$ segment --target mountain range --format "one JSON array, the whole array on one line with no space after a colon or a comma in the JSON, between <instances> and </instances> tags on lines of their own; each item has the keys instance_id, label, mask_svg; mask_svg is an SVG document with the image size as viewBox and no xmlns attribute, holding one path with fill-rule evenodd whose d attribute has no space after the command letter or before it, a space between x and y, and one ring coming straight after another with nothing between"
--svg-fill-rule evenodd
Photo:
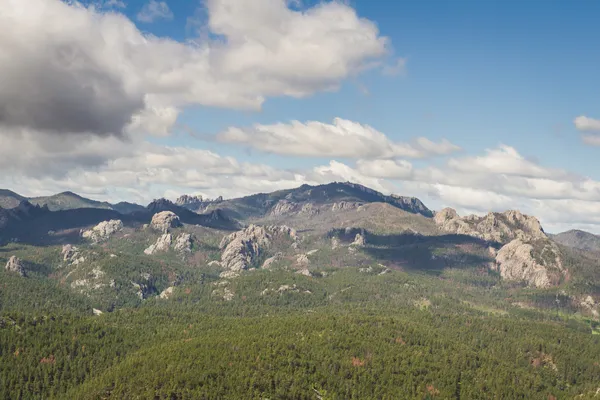
<instances>
[{"instance_id":1,"label":"mountain range","mask_svg":"<svg viewBox=\"0 0 600 400\"><path fill-rule=\"evenodd\" d=\"M0 396L23 398L21 381L38 382L30 390L45 398L145 398L144 389L186 399L175 382L185 375L193 398L217 393L242 399L254 382L261 382L261 393L274 390L262 376L278 377L274 388L286 388L285 380L307 367L303 378L293 378L300 397L310 398L316 387L338 387L348 376L359 377L359 368L384 376L408 371L427 378L417 390L451 399L461 385L475 397L484 397L489 388L476 389L479 382L497 381L500 370L511 384L498 386L499 398L551 398L594 397L600 372L596 365L600 327L600 261L597 236L577 230L549 236L536 218L514 210L462 216L450 207L433 212L417 198L383 194L355 183L337 182L230 199L209 199L183 195L175 202L159 198L146 205L101 203L67 192L43 198L29 198L4 190L0 215L0 293L0 346L11 350L0 354L0 376L7 384L0 387ZM411 390L404 378L381 381L386 393ZM332 380L320 380L314 371L327 371ZM460 377L447 365L460 362ZM396 358L399 350L413 365ZM430 378L436 382L435 389L426 389ZM194 365L201 359L203 373ZM41 384L55 376L53 385ZM402 370L389 370L401 362ZM341 353L345 360L333 361Z\"/></svg>"}]
</instances>

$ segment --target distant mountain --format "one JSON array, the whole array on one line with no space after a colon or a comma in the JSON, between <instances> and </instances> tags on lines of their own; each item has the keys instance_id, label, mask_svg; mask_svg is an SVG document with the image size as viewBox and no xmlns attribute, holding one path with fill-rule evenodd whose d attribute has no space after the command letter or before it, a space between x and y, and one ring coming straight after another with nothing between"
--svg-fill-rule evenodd
<instances>
[{"instance_id":1,"label":"distant mountain","mask_svg":"<svg viewBox=\"0 0 600 400\"><path fill-rule=\"evenodd\" d=\"M235 199L199 203L198 211L207 211L218 208L228 215L237 219L260 218L275 214L289 214L306 212L309 208L314 211L321 208L344 209L352 208L371 203L386 203L410 213L422 215L426 217L432 217L433 213L418 198L393 195L389 196L361 185L348 182L336 182L317 186L303 185L294 189L284 190L268 193L262 193Z\"/></svg>"},{"instance_id":2,"label":"distant mountain","mask_svg":"<svg viewBox=\"0 0 600 400\"><path fill-rule=\"evenodd\" d=\"M124 202L118 202L120 203L113 204L111 205L112 209L122 214L129 214L137 212L144 211L145 207L142 206L134 203Z\"/></svg>"},{"instance_id":3,"label":"distant mountain","mask_svg":"<svg viewBox=\"0 0 600 400\"><path fill-rule=\"evenodd\" d=\"M18 206L20 202L27 199L27 198L16 193L12 191L4 189L0 189L0 207L7 209L13 208Z\"/></svg>"},{"instance_id":4,"label":"distant mountain","mask_svg":"<svg viewBox=\"0 0 600 400\"><path fill-rule=\"evenodd\" d=\"M69 191L50 196L29 198L29 200L32 204L41 205L47 205L51 211L68 210L72 209L87 208L113 209L111 203L97 201L88 199Z\"/></svg>"},{"instance_id":5,"label":"distant mountain","mask_svg":"<svg viewBox=\"0 0 600 400\"><path fill-rule=\"evenodd\" d=\"M47 206L50 211L57 211L87 208L113 210L123 214L129 214L138 211L143 211L146 207L133 203L125 202L121 202L114 204L94 200L83 197L75 193L68 191L49 196L42 196L29 198L18 194L12 191L4 189L0 189L0 207L7 209L11 209L17 207L24 199L34 205Z\"/></svg>"},{"instance_id":6,"label":"distant mountain","mask_svg":"<svg viewBox=\"0 0 600 400\"><path fill-rule=\"evenodd\" d=\"M565 246L587 251L600 251L600 236L587 232L579 230L570 230L565 232L554 235L550 235L552 239L556 242Z\"/></svg>"},{"instance_id":7,"label":"distant mountain","mask_svg":"<svg viewBox=\"0 0 600 400\"><path fill-rule=\"evenodd\" d=\"M217 229L231 230L238 229L240 227L239 223L225 214L222 210L218 209L211 210L205 213L197 213L176 204L166 199L163 198L152 201L145 209L152 215L164 211L171 211L178 215L182 223L197 225L200 225ZM143 213L135 213L135 215L139 215Z\"/></svg>"}]
</instances>

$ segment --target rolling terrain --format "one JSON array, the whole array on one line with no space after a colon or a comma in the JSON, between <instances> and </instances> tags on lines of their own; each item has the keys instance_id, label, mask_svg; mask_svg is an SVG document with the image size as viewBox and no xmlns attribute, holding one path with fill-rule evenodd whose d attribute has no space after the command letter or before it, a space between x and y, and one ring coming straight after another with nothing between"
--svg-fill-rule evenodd
<instances>
[{"instance_id":1,"label":"rolling terrain","mask_svg":"<svg viewBox=\"0 0 600 400\"><path fill-rule=\"evenodd\" d=\"M434 212L414 197L386 196L357 184L335 183L227 200L206 200L189 197L175 203L161 198L128 214L100 206L55 210L23 200L15 207L0 210L0 264L8 266L0 272L0 398L190 398L321 398L325 399L406 398L593 398L600 388L600 308L600 263L594 252L572 246L546 234L537 219L514 210L482 216L459 216L451 208Z\"/></svg>"}]
</instances>

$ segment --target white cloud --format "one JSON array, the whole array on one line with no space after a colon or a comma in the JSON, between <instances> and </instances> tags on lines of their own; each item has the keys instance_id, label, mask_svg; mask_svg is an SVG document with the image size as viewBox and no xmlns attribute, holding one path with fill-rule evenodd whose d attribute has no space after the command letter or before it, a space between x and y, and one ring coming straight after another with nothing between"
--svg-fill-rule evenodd
<instances>
[{"instance_id":1,"label":"white cloud","mask_svg":"<svg viewBox=\"0 0 600 400\"><path fill-rule=\"evenodd\" d=\"M199 105L258 110L267 97L289 96L304 97L319 91L336 89L343 80L378 65L388 54L388 39L379 35L377 28L371 21L358 17L354 9L340 2L327 2L302 11L290 10L284 0L210 0L205 3L208 17L206 28L212 35L186 43L142 34L128 18L115 12L102 13L95 7L86 8L75 2L70 4L57 0L4 0L3 11L0 15L0 109L0 124L55 133L90 132L101 135L122 133L136 115L143 114L149 109L178 109L190 105Z\"/></svg>"},{"instance_id":2,"label":"white cloud","mask_svg":"<svg viewBox=\"0 0 600 400\"><path fill-rule=\"evenodd\" d=\"M365 175L351 167L338 161L333 160L327 165L315 167L312 171L308 173L306 179L318 183L328 183L334 181L348 181L360 184L382 192L388 194L394 191L395 187L394 185L387 181L371 177Z\"/></svg>"},{"instance_id":3,"label":"white cloud","mask_svg":"<svg viewBox=\"0 0 600 400\"><path fill-rule=\"evenodd\" d=\"M595 119L584 116L579 116L575 118L574 123L577 129L583 131L600 131L600 120Z\"/></svg>"},{"instance_id":4,"label":"white cloud","mask_svg":"<svg viewBox=\"0 0 600 400\"><path fill-rule=\"evenodd\" d=\"M280 123L269 125L256 124L250 128L242 128L232 127L220 133L215 137L219 142L244 145L269 153L298 156L319 157L376 158L406 157L411 158L421 158L429 156L447 154L460 149L446 140L436 143L424 138L418 138L412 143L393 142L384 134L370 126L339 118L335 118L332 125L315 121L302 122L294 121L288 124Z\"/></svg>"},{"instance_id":5,"label":"white cloud","mask_svg":"<svg viewBox=\"0 0 600 400\"><path fill-rule=\"evenodd\" d=\"M145 4L137 15L137 19L142 22L151 23L157 20L161 19L165 19L170 20L174 16L167 3L163 1L150 0L149 2Z\"/></svg>"},{"instance_id":6,"label":"white cloud","mask_svg":"<svg viewBox=\"0 0 600 400\"><path fill-rule=\"evenodd\" d=\"M413 175L413 169L411 163L403 160L357 160L357 169L363 174L371 177L393 179L406 180L410 180Z\"/></svg>"},{"instance_id":7,"label":"white cloud","mask_svg":"<svg viewBox=\"0 0 600 400\"><path fill-rule=\"evenodd\" d=\"M542 167L535 163L526 159L518 153L516 149L507 145L502 145L495 149L486 149L486 156L473 157L469 157L458 159L453 159L448 162L448 165L455 170L468 173L473 171L497 174L504 174L518 176L544 178L561 177L567 174L564 171L546 168Z\"/></svg>"}]
</instances>

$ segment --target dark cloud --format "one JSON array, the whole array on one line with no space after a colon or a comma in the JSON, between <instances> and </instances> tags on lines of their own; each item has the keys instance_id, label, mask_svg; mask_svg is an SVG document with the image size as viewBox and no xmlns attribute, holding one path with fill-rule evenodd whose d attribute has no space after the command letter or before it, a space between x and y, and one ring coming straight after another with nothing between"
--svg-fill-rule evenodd
<instances>
[{"instance_id":1,"label":"dark cloud","mask_svg":"<svg viewBox=\"0 0 600 400\"><path fill-rule=\"evenodd\" d=\"M12 53L9 48L4 51L13 55L12 62L0 63L0 74L4 79L0 79L0 122L9 127L23 127L36 130L63 133L80 133L87 132L99 135L120 135L134 113L144 108L143 95L138 93L128 93L125 89L123 80L94 61L84 48L74 45L62 45L52 48L47 48L44 54L37 53L30 56L16 47Z\"/></svg>"}]
</instances>

